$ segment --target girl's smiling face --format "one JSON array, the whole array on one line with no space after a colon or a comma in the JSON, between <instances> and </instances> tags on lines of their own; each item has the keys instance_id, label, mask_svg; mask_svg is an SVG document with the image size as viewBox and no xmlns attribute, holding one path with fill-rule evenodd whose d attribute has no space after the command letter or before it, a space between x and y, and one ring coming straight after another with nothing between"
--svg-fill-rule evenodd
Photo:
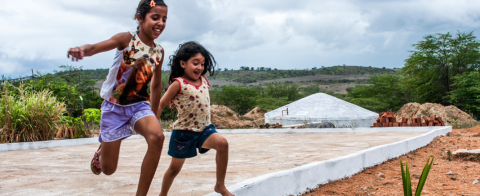
<instances>
[{"instance_id":1,"label":"girl's smiling face","mask_svg":"<svg viewBox=\"0 0 480 196\"><path fill-rule=\"evenodd\" d=\"M164 30L166 26L167 15L168 13L168 8L164 6L159 5L151 8L149 12L146 15L144 19L141 19L137 13L137 20L139 21L141 30L145 35L153 40L158 38L160 35Z\"/></svg>"},{"instance_id":2,"label":"girl's smiling face","mask_svg":"<svg viewBox=\"0 0 480 196\"><path fill-rule=\"evenodd\" d=\"M184 70L184 77L193 81L195 81L199 79L202 74L204 70L205 57L199 53L197 53L187 61L186 62L181 60L180 63L181 66Z\"/></svg>"}]
</instances>

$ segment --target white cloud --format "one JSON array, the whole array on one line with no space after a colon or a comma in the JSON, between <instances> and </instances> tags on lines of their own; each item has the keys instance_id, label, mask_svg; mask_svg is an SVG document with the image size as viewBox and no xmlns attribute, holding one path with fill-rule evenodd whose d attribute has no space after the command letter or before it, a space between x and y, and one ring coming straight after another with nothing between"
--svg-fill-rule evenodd
<instances>
[{"instance_id":1,"label":"white cloud","mask_svg":"<svg viewBox=\"0 0 480 196\"><path fill-rule=\"evenodd\" d=\"M255 66L274 67L284 69L329 66L339 64L350 64L381 67L401 67L412 45L428 34L475 30L480 24L480 1L458 0L394 0L390 1L370 0L359 1L349 0L306 0L298 1L276 0L213 0L205 1L185 0L179 1L165 0L170 9L166 29L157 41L163 45L167 54L163 69L167 69L168 58L182 42L193 40L202 44L213 53L222 67L236 69L241 66ZM112 64L113 52L109 52L90 57L78 63L69 61L66 57L66 51L71 47L105 40L117 33L136 29L137 23L132 19L138 1L126 0L102 0L76 1L54 0L19 0L3 2L0 8L0 69L1 73L13 76L30 73L30 67L48 72L63 64L82 65L86 68L107 68Z\"/></svg>"},{"instance_id":2,"label":"white cloud","mask_svg":"<svg viewBox=\"0 0 480 196\"><path fill-rule=\"evenodd\" d=\"M0 70L1 76L7 76L5 77L12 76L16 76L16 73L20 73L27 72L29 69L25 67L22 66L19 62L15 61L9 61L4 59L0 59Z\"/></svg>"}]
</instances>

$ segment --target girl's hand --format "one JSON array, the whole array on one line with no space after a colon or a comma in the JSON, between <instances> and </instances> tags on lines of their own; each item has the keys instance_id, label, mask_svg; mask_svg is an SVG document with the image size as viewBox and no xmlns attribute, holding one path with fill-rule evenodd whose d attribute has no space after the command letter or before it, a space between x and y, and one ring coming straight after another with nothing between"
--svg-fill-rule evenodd
<instances>
[{"instance_id":1,"label":"girl's hand","mask_svg":"<svg viewBox=\"0 0 480 196\"><path fill-rule=\"evenodd\" d=\"M78 60L82 60L84 56L85 52L83 51L85 50L83 46L81 47L70 48L67 55L67 58L70 58L71 55L72 61L77 61L78 63Z\"/></svg>"},{"instance_id":2,"label":"girl's hand","mask_svg":"<svg viewBox=\"0 0 480 196\"><path fill-rule=\"evenodd\" d=\"M87 44L79 47L69 48L67 56L68 58L72 57L72 61L76 61L81 60L85 57L94 55L98 53L108 51L117 48L118 50L122 50L126 47L127 47L131 39L132 35L128 32L123 32L125 33L120 33L105 41L94 44Z\"/></svg>"}]
</instances>

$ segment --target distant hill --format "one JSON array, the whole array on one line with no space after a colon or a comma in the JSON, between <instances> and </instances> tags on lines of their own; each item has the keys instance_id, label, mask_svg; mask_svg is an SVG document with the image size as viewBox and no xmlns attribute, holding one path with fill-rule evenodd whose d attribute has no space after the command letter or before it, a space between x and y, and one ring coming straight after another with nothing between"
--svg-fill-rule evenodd
<instances>
[{"instance_id":1,"label":"distant hill","mask_svg":"<svg viewBox=\"0 0 480 196\"><path fill-rule=\"evenodd\" d=\"M354 78L362 79L367 78L371 75L386 73L397 73L396 69L379 68L355 66L335 66L331 67L325 67L316 69L302 70L279 70L268 68L261 70L241 70L215 71L215 75L208 78L215 80L228 81L232 83L242 83L246 84L283 79L278 81L289 81L293 78L298 77L310 80L315 80L315 78L319 78L319 80L330 78L330 77L324 75L338 75L342 77L350 75L358 75ZM86 70L81 70L86 77L97 80L104 80L108 73L108 69L88 69ZM164 71L163 74L167 75L169 71Z\"/></svg>"},{"instance_id":2,"label":"distant hill","mask_svg":"<svg viewBox=\"0 0 480 196\"><path fill-rule=\"evenodd\" d=\"M90 79L100 80L104 80L108 74L109 69L87 69L85 70L81 70L82 73L83 71L82 76L83 74L87 77L92 78Z\"/></svg>"},{"instance_id":3,"label":"distant hill","mask_svg":"<svg viewBox=\"0 0 480 196\"><path fill-rule=\"evenodd\" d=\"M240 70L216 71L214 76L209 78L219 80L230 81L240 83L255 83L268 80L274 80L286 78L291 78L307 76L322 75L365 75L368 77L370 75L386 73L395 73L398 71L396 69L376 68L371 67L351 66L334 66L332 67L327 67L310 70L288 70L264 69L263 71L257 70ZM314 77L308 77L311 78L316 78Z\"/></svg>"}]
</instances>

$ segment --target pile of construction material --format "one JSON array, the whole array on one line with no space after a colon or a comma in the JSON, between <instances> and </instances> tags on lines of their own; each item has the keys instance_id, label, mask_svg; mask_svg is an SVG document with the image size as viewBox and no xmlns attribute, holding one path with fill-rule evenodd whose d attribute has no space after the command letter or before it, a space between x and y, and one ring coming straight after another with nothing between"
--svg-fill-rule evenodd
<instances>
[{"instance_id":1,"label":"pile of construction material","mask_svg":"<svg viewBox=\"0 0 480 196\"><path fill-rule=\"evenodd\" d=\"M421 117L419 118L408 118L402 117L401 122L397 122L394 112L384 112L379 114L381 115L371 127L407 127L428 126L445 126L445 124L441 117L439 117L435 115L431 115L430 118L424 117L423 118L423 123Z\"/></svg>"},{"instance_id":2,"label":"pile of construction material","mask_svg":"<svg viewBox=\"0 0 480 196\"><path fill-rule=\"evenodd\" d=\"M265 125L260 125L261 130L262 129L275 128L280 128L284 127L280 124L279 123L273 124L266 123Z\"/></svg>"},{"instance_id":3,"label":"pile of construction material","mask_svg":"<svg viewBox=\"0 0 480 196\"><path fill-rule=\"evenodd\" d=\"M211 120L212 124L214 124L217 129L228 129L249 128L256 128L259 126L253 121L249 120L246 118L238 114L237 113L226 106L220 105L211 105L210 109L211 115Z\"/></svg>"},{"instance_id":4,"label":"pile of construction material","mask_svg":"<svg viewBox=\"0 0 480 196\"><path fill-rule=\"evenodd\" d=\"M452 105L448 106L444 106L440 104L434 103L426 103L422 104L416 103L408 103L403 106L395 115L396 119L401 119L402 117L409 118L422 118L427 117L428 119L432 115L436 115L437 117L441 117L443 122L444 122L445 126L451 126L455 124L475 124L478 122L474 118L465 112Z\"/></svg>"}]
</instances>

